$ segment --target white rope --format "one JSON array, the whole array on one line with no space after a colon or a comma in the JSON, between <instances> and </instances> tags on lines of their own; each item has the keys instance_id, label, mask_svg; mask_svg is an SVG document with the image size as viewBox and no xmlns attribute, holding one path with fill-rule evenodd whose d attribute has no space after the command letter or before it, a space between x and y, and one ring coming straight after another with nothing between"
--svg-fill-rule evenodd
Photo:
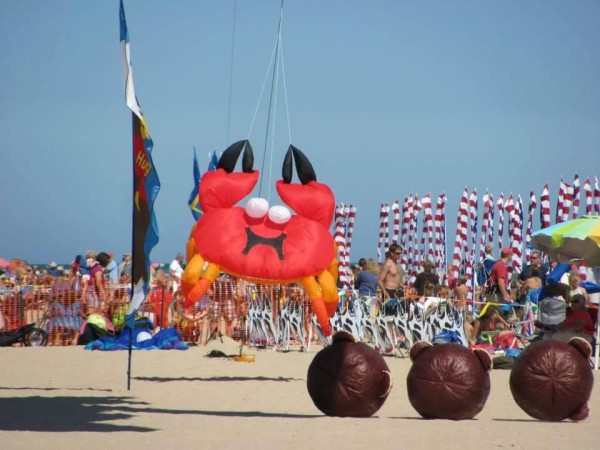
<instances>
[{"instance_id":1,"label":"white rope","mask_svg":"<svg viewBox=\"0 0 600 450\"><path fill-rule=\"evenodd\" d=\"M281 35L280 40L280 54L283 83L284 93L284 98L286 114L288 129L289 142L291 145L292 141L291 126L289 110L288 103L288 99L286 82L285 71L283 52L283 41Z\"/></svg>"},{"instance_id":2,"label":"white rope","mask_svg":"<svg viewBox=\"0 0 600 450\"><path fill-rule=\"evenodd\" d=\"M276 40L266 71L265 76L259 97L250 126L247 136L247 139L249 139L252 132L253 128L262 99L263 94L265 89L269 73L270 73L271 64L272 64L276 53L278 41L279 36Z\"/></svg>"},{"instance_id":3,"label":"white rope","mask_svg":"<svg viewBox=\"0 0 600 450\"><path fill-rule=\"evenodd\" d=\"M274 86L273 113L272 125L271 140L271 144L269 166L268 188L267 195L267 200L270 204L270 200L272 182L272 178L273 160L275 140L275 128L277 115L276 113L277 109L278 87L279 72L277 69L275 73ZM281 30L278 36L279 40L281 40ZM281 48L281 41L279 45Z\"/></svg>"}]
</instances>

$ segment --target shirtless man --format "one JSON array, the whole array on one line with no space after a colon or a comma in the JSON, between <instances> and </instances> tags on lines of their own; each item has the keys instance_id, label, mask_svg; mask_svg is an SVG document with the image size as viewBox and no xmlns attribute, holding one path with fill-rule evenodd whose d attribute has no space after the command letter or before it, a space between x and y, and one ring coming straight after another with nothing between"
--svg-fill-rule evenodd
<instances>
[{"instance_id":1,"label":"shirtless man","mask_svg":"<svg viewBox=\"0 0 600 450\"><path fill-rule=\"evenodd\" d=\"M377 285L381 290L384 302L393 298L399 298L404 296L404 292L402 287L403 277L403 272L402 268L398 266L398 261L401 255L402 249L398 244L392 244L389 248L388 256L382 268L377 281Z\"/></svg>"}]
</instances>

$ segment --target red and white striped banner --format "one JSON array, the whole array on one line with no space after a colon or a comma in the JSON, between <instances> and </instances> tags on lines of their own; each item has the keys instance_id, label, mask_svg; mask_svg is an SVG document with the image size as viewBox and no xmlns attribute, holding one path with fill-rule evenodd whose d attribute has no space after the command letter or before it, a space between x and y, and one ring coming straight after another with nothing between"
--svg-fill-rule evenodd
<instances>
[{"instance_id":1,"label":"red and white striped banner","mask_svg":"<svg viewBox=\"0 0 600 450\"><path fill-rule=\"evenodd\" d=\"M416 257L415 252L415 224L416 220L415 215L415 200L417 197L413 197L411 192L409 195L408 208L409 220L408 224L408 228L407 251L406 249L407 257L406 272L408 275L408 284L412 286L413 266L414 266Z\"/></svg>"},{"instance_id":2,"label":"red and white striped banner","mask_svg":"<svg viewBox=\"0 0 600 450\"><path fill-rule=\"evenodd\" d=\"M594 203L593 214L596 215L600 215L600 189L597 176L595 177L594 186Z\"/></svg>"},{"instance_id":3,"label":"red and white striped banner","mask_svg":"<svg viewBox=\"0 0 600 450\"><path fill-rule=\"evenodd\" d=\"M494 197L492 193L490 193L489 196L487 210L488 208L488 219L487 238L486 238L488 245L493 247L494 241L494 215L495 217L494 210L495 212L494 203Z\"/></svg>"},{"instance_id":4,"label":"red and white striped banner","mask_svg":"<svg viewBox=\"0 0 600 450\"><path fill-rule=\"evenodd\" d=\"M444 193L441 193L438 197L436 204L436 209L434 218L435 238L435 255L436 265L439 275L445 273L446 267L445 260L446 262L445 245L446 240L445 235L445 213L446 197Z\"/></svg>"},{"instance_id":5,"label":"red and white striped banner","mask_svg":"<svg viewBox=\"0 0 600 450\"><path fill-rule=\"evenodd\" d=\"M537 206L537 203L534 191L530 191L530 196L528 210L528 215L526 232L525 237L526 264L530 264L531 247L530 247L532 230L533 226L533 215Z\"/></svg>"},{"instance_id":6,"label":"red and white striped banner","mask_svg":"<svg viewBox=\"0 0 600 450\"><path fill-rule=\"evenodd\" d=\"M548 228L551 224L550 213L551 215L550 206L550 201L549 188L548 184L545 184L540 198L541 204L540 214L541 228Z\"/></svg>"},{"instance_id":7,"label":"red and white striped banner","mask_svg":"<svg viewBox=\"0 0 600 450\"><path fill-rule=\"evenodd\" d=\"M470 252L467 257L467 262L466 275L468 279L469 292L468 293L468 300L473 300L474 288L473 280L474 274L474 263L476 250L477 236L478 200L477 191L475 188L469 198L469 214L471 237L471 247ZM466 238L464 248L467 252Z\"/></svg>"},{"instance_id":8,"label":"red and white striped banner","mask_svg":"<svg viewBox=\"0 0 600 450\"><path fill-rule=\"evenodd\" d=\"M345 220L344 204L342 203L336 206L335 215L335 222L334 241L337 245L338 257L338 275L340 280L345 287L350 287L350 277L349 268L346 267L346 244L344 224Z\"/></svg>"},{"instance_id":9,"label":"red and white striped banner","mask_svg":"<svg viewBox=\"0 0 600 450\"><path fill-rule=\"evenodd\" d=\"M423 217L423 228L422 245L423 249L427 248L427 259L433 261L434 257L433 234L433 220L432 203L431 194L427 193L421 202L422 204L424 214ZM425 244L426 236L427 234L427 247Z\"/></svg>"},{"instance_id":10,"label":"red and white striped banner","mask_svg":"<svg viewBox=\"0 0 600 450\"><path fill-rule=\"evenodd\" d=\"M377 258L378 262L383 263L385 259L384 254L385 253L384 248L384 233L383 229L385 209L384 207L384 203L381 203L379 213L379 236L377 248Z\"/></svg>"},{"instance_id":11,"label":"red and white striped banner","mask_svg":"<svg viewBox=\"0 0 600 450\"><path fill-rule=\"evenodd\" d=\"M569 214L573 201L574 187L566 183L565 183L564 187L565 187L563 195L563 203L562 218L562 222L569 221Z\"/></svg>"},{"instance_id":12,"label":"red and white striped banner","mask_svg":"<svg viewBox=\"0 0 600 450\"><path fill-rule=\"evenodd\" d=\"M579 209L580 203L580 180L578 175L576 174L574 178L573 185L573 207L572 218L574 219L578 218Z\"/></svg>"},{"instance_id":13,"label":"red and white striped banner","mask_svg":"<svg viewBox=\"0 0 600 450\"><path fill-rule=\"evenodd\" d=\"M564 195L565 197L566 186L564 182L561 177L559 189L557 204L556 208L555 223L562 223L563 221Z\"/></svg>"},{"instance_id":14,"label":"red and white striped banner","mask_svg":"<svg viewBox=\"0 0 600 450\"><path fill-rule=\"evenodd\" d=\"M346 247L345 262L347 267L350 268L350 259L352 244L353 233L356 215L357 210L354 205L349 205L345 207L344 213L347 217L346 236Z\"/></svg>"},{"instance_id":15,"label":"red and white striped banner","mask_svg":"<svg viewBox=\"0 0 600 450\"><path fill-rule=\"evenodd\" d=\"M401 218L399 202L397 199L392 205L393 222L392 241L393 244L398 244L400 237L400 226Z\"/></svg>"},{"instance_id":16,"label":"red and white striped banner","mask_svg":"<svg viewBox=\"0 0 600 450\"><path fill-rule=\"evenodd\" d=\"M593 194L590 181L589 178L586 178L583 187L585 199L585 214L590 216L593 212Z\"/></svg>"},{"instance_id":17,"label":"red and white striped banner","mask_svg":"<svg viewBox=\"0 0 600 450\"><path fill-rule=\"evenodd\" d=\"M523 209L521 196L517 194L517 196L512 214L512 237L511 241L512 257L512 270L519 274L522 269L522 245L523 241L522 237L523 219Z\"/></svg>"},{"instance_id":18,"label":"red and white striped banner","mask_svg":"<svg viewBox=\"0 0 600 450\"><path fill-rule=\"evenodd\" d=\"M504 219L504 194L500 193L497 201L498 217L498 249L501 250L503 246L503 241Z\"/></svg>"},{"instance_id":19,"label":"red and white striped banner","mask_svg":"<svg viewBox=\"0 0 600 450\"><path fill-rule=\"evenodd\" d=\"M479 261L482 262L485 256L485 249L487 236L489 217L489 211L488 207L489 199L489 192L487 189L482 198L483 213L481 225L480 241L479 248Z\"/></svg>"},{"instance_id":20,"label":"red and white striped banner","mask_svg":"<svg viewBox=\"0 0 600 450\"><path fill-rule=\"evenodd\" d=\"M451 276L456 277L461 267L464 247L464 243L467 241L468 213L468 191L466 186L460 200L457 217L457 225L455 243L453 257L453 264L455 268L455 272Z\"/></svg>"},{"instance_id":21,"label":"red and white striped banner","mask_svg":"<svg viewBox=\"0 0 600 450\"><path fill-rule=\"evenodd\" d=\"M424 252L422 247L420 246L418 220L419 214L422 209L422 204L417 194L415 194L414 198L413 207L413 211L412 220L414 232L414 248L413 255L414 257L411 277L413 283L416 277L417 273L421 270Z\"/></svg>"}]
</instances>

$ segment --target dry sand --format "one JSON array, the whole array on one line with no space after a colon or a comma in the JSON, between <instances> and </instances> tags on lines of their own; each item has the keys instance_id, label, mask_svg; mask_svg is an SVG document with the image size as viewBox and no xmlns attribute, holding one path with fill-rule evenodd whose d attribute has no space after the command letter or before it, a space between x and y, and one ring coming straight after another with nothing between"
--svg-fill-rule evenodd
<instances>
[{"instance_id":1,"label":"dry sand","mask_svg":"<svg viewBox=\"0 0 600 450\"><path fill-rule=\"evenodd\" d=\"M238 349L234 342L226 339L223 343L216 341L204 347L193 347L186 351L133 351L131 390L127 390L127 352L85 351L80 347L0 348L1 371L0 376L0 448L5 449L213 449L289 449L294 448L359 449L490 449L503 448L526 449L600 449L600 397L597 376L590 404L591 416L583 422L544 423L530 418L513 402L508 385L509 371L493 370L491 374L492 388L485 409L473 420L456 422L443 420L422 420L410 405L406 392L406 377L411 364L407 358L387 357L386 361L394 377L395 386L385 404L374 417L366 419L332 418L323 416L313 405L306 388L306 371L318 347L312 347L310 353L295 351L284 353L268 350L245 349L245 354L256 354L255 363L235 362L229 359L204 357L212 348L235 354Z\"/></svg>"}]
</instances>

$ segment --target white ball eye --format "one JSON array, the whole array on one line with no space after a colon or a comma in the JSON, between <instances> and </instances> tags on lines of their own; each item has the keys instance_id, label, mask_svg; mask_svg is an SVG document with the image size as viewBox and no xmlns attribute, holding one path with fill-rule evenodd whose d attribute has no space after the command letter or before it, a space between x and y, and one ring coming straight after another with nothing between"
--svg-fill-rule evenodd
<instances>
[{"instance_id":1,"label":"white ball eye","mask_svg":"<svg viewBox=\"0 0 600 450\"><path fill-rule=\"evenodd\" d=\"M291 213L287 207L281 205L277 205L272 207L268 211L268 216L271 221L277 224L283 224L289 221L291 217Z\"/></svg>"},{"instance_id":2,"label":"white ball eye","mask_svg":"<svg viewBox=\"0 0 600 450\"><path fill-rule=\"evenodd\" d=\"M259 218L264 217L269 209L269 205L267 199L257 197L249 199L245 208L246 213L252 218Z\"/></svg>"}]
</instances>

